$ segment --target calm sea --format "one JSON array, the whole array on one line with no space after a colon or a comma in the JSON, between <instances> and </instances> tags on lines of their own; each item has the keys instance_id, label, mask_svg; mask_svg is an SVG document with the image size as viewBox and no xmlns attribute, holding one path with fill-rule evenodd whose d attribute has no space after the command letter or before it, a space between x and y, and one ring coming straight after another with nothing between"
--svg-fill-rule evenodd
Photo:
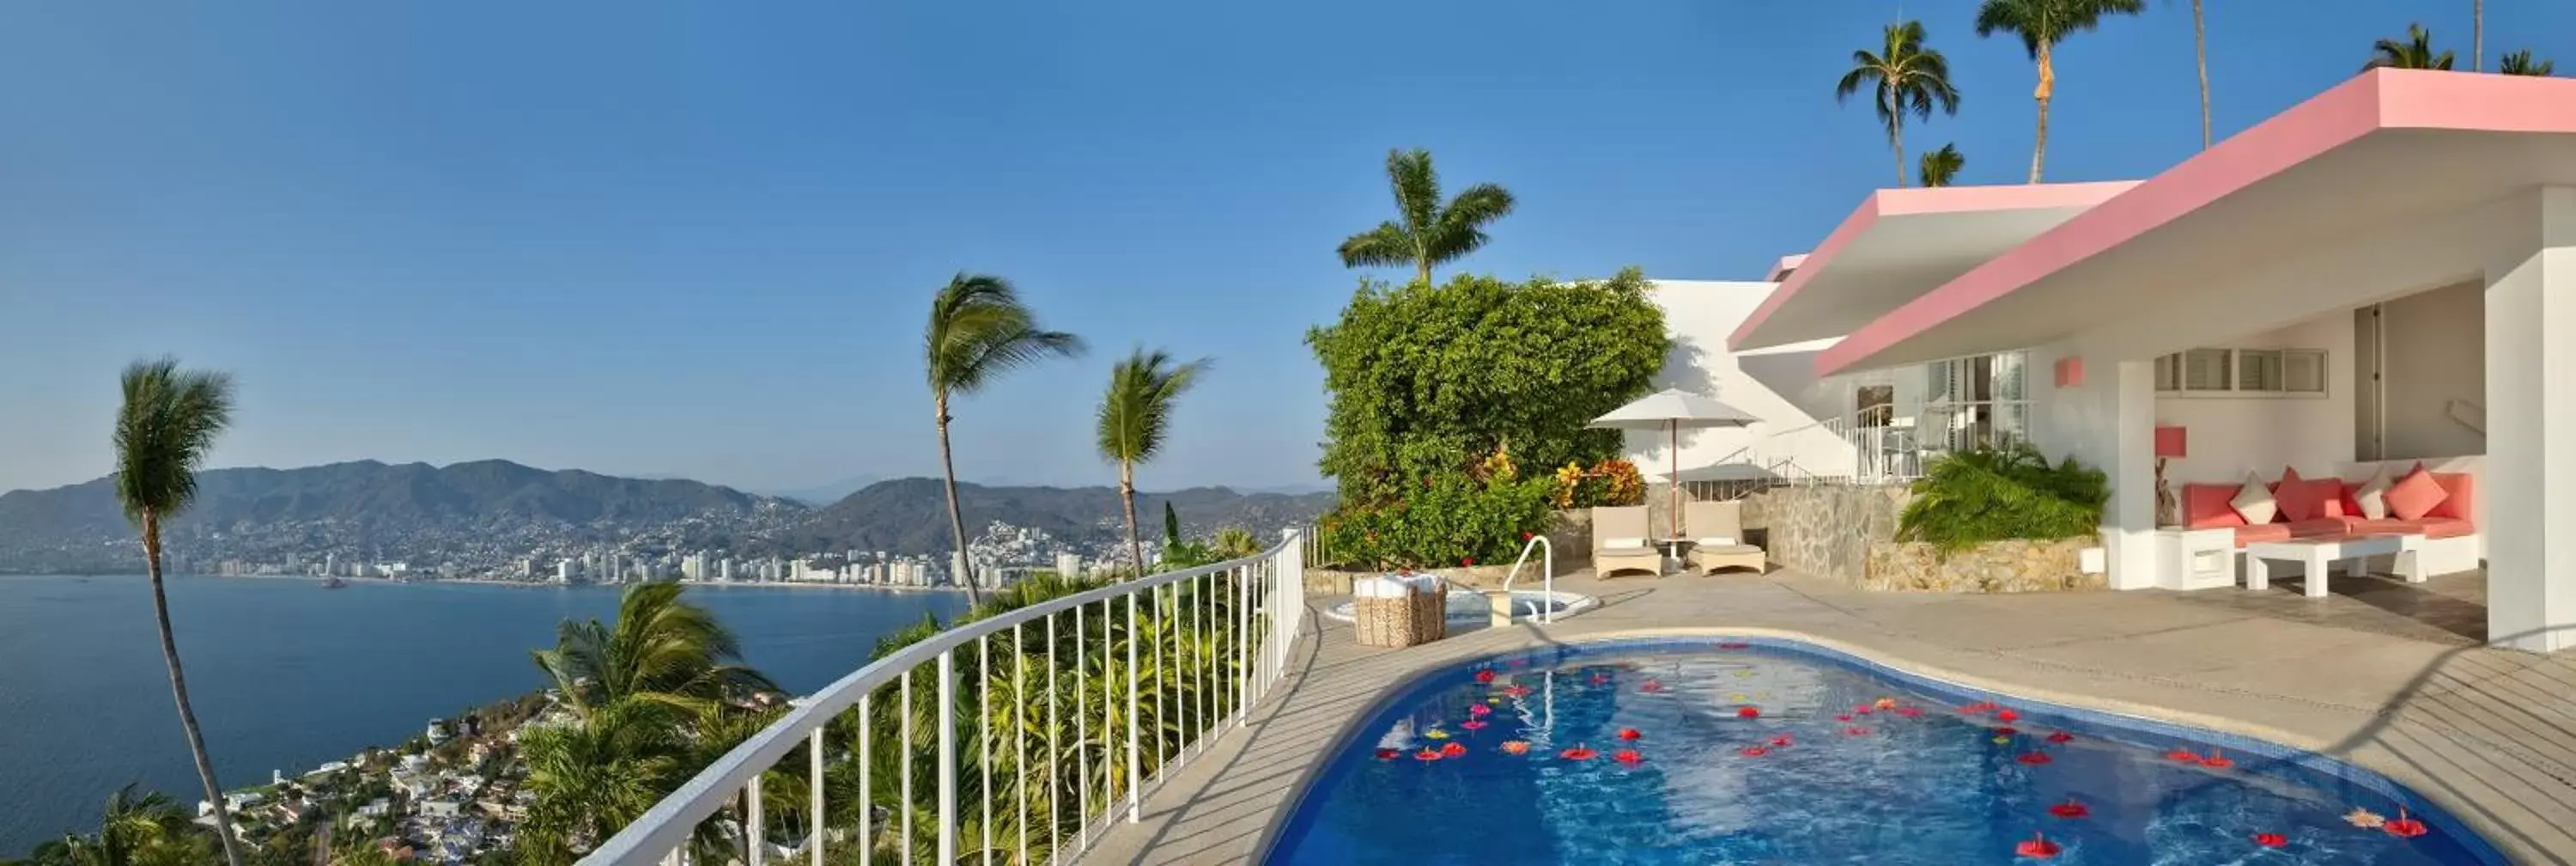
<instances>
[{"instance_id":1,"label":"calm sea","mask_svg":"<svg viewBox=\"0 0 2576 866\"><path fill-rule=\"evenodd\" d=\"M174 623L195 706L225 786L265 783L274 768L291 775L371 746L394 744L421 731L427 720L541 686L529 650L552 644L556 625L565 618L613 618L618 595L614 588L552 588L361 581L335 591L305 579L187 577L168 582ZM154 630L147 582L141 577L0 577L0 857L15 856L66 830L93 830L100 802L118 785L138 781L192 806L201 796L175 714ZM713 587L688 591L739 634L749 662L798 694L813 691L864 664L877 637L934 612L944 619L965 608L963 596L941 592Z\"/></svg>"}]
</instances>

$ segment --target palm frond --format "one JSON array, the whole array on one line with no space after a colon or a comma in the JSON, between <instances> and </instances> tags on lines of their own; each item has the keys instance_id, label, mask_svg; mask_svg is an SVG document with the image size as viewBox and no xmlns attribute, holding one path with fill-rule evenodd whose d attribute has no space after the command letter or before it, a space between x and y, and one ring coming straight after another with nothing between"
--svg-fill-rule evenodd
<instances>
[{"instance_id":1,"label":"palm frond","mask_svg":"<svg viewBox=\"0 0 2576 866\"><path fill-rule=\"evenodd\" d=\"M1478 184L1463 191L1442 210L1427 246L1431 263L1436 265L1457 259L1482 247L1490 240L1483 227L1509 214L1515 203L1512 195L1502 187L1492 184Z\"/></svg>"},{"instance_id":2,"label":"palm frond","mask_svg":"<svg viewBox=\"0 0 2576 866\"><path fill-rule=\"evenodd\" d=\"M111 439L117 460L116 491L127 516L139 524L145 511L167 516L185 509L194 499L197 488L195 475L218 434L229 426L233 402L231 377L219 372L182 370L173 357L137 361L126 368L120 380L123 400Z\"/></svg>"},{"instance_id":3,"label":"palm frond","mask_svg":"<svg viewBox=\"0 0 2576 866\"><path fill-rule=\"evenodd\" d=\"M1401 226L1390 220L1370 231L1354 235L1343 242L1337 250L1346 267L1412 265L1417 255L1417 247Z\"/></svg>"},{"instance_id":4,"label":"palm frond","mask_svg":"<svg viewBox=\"0 0 2576 866\"><path fill-rule=\"evenodd\" d=\"M1410 232L1419 234L1434 224L1440 204L1440 189L1437 174L1428 151L1418 148L1410 151L1389 150L1386 168L1399 212L1406 227Z\"/></svg>"},{"instance_id":5,"label":"palm frond","mask_svg":"<svg viewBox=\"0 0 2576 866\"><path fill-rule=\"evenodd\" d=\"M1075 335L1038 328L1034 314L1021 302L1012 286L997 276L960 274L935 294L925 333L925 373L935 393L972 393L1007 372L1047 358L1078 356L1085 348Z\"/></svg>"},{"instance_id":6,"label":"palm frond","mask_svg":"<svg viewBox=\"0 0 2576 866\"><path fill-rule=\"evenodd\" d=\"M1954 182L1956 174L1964 167L1964 156L1956 149L1955 144L1945 144L1941 149L1924 153L1921 158L1919 170L1922 185L1926 187L1938 187L1949 186Z\"/></svg>"},{"instance_id":7,"label":"palm frond","mask_svg":"<svg viewBox=\"0 0 2576 866\"><path fill-rule=\"evenodd\" d=\"M2541 77L2551 76L2554 72L2554 62L2546 59L2536 59L2531 49L2524 49L2501 57L2498 73L2506 75Z\"/></svg>"},{"instance_id":8,"label":"palm frond","mask_svg":"<svg viewBox=\"0 0 2576 866\"><path fill-rule=\"evenodd\" d=\"M1113 367L1110 382L1098 412L1098 445L1103 458L1118 463L1146 463L1160 452L1176 400L1193 386L1210 364L1206 358L1175 365L1166 351L1139 349Z\"/></svg>"}]
</instances>

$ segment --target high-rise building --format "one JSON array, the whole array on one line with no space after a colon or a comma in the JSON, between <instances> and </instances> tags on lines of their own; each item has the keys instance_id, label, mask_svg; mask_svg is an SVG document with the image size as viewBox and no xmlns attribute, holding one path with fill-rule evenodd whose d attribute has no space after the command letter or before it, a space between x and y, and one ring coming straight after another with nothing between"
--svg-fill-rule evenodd
<instances>
[{"instance_id":1,"label":"high-rise building","mask_svg":"<svg viewBox=\"0 0 2576 866\"><path fill-rule=\"evenodd\" d=\"M1055 565L1054 569L1058 574L1069 578L1079 576L1081 572L1082 558L1078 553L1058 553L1055 558Z\"/></svg>"},{"instance_id":2,"label":"high-rise building","mask_svg":"<svg viewBox=\"0 0 2576 866\"><path fill-rule=\"evenodd\" d=\"M559 584L568 584L573 581L576 563L570 558L559 559L556 565L555 582Z\"/></svg>"}]
</instances>

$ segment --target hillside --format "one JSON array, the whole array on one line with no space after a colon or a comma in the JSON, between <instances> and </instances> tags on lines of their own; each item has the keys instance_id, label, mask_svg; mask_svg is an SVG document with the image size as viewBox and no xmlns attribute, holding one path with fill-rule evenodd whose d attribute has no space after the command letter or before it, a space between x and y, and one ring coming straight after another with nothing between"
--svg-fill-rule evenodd
<instances>
[{"instance_id":1,"label":"hillside","mask_svg":"<svg viewBox=\"0 0 2576 866\"><path fill-rule=\"evenodd\" d=\"M906 478L877 482L820 510L778 539L790 547L808 550L852 549L914 554L948 549L950 531L941 481L934 478ZM970 533L978 533L993 520L1042 530L1059 539L1079 544L1107 542L1124 536L1123 517L1115 487L1069 488L1017 486L1005 487L960 483L961 508ZM1268 530L1314 518L1332 505L1333 494L1242 493L1223 487L1202 487L1162 493L1138 492L1139 519L1149 537L1160 537L1163 502L1170 501L1183 519L1185 532L1199 536L1227 526Z\"/></svg>"}]
</instances>

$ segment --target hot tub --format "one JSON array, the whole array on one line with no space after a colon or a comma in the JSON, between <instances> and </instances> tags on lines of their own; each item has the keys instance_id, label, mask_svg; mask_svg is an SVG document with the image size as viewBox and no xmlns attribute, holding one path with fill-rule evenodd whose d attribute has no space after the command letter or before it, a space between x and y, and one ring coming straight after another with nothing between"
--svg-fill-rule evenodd
<instances>
[{"instance_id":1,"label":"hot tub","mask_svg":"<svg viewBox=\"0 0 2576 866\"><path fill-rule=\"evenodd\" d=\"M1597 598L1576 593L1529 590L1515 590L1508 592L1512 602L1512 621L1533 621L1541 610L1547 610L1553 620L1579 614L1598 606ZM1489 624L1491 616L1490 592L1453 587L1447 597L1447 620L1454 625ZM1341 622L1354 622L1355 602L1346 601L1327 610L1324 615Z\"/></svg>"}]
</instances>

